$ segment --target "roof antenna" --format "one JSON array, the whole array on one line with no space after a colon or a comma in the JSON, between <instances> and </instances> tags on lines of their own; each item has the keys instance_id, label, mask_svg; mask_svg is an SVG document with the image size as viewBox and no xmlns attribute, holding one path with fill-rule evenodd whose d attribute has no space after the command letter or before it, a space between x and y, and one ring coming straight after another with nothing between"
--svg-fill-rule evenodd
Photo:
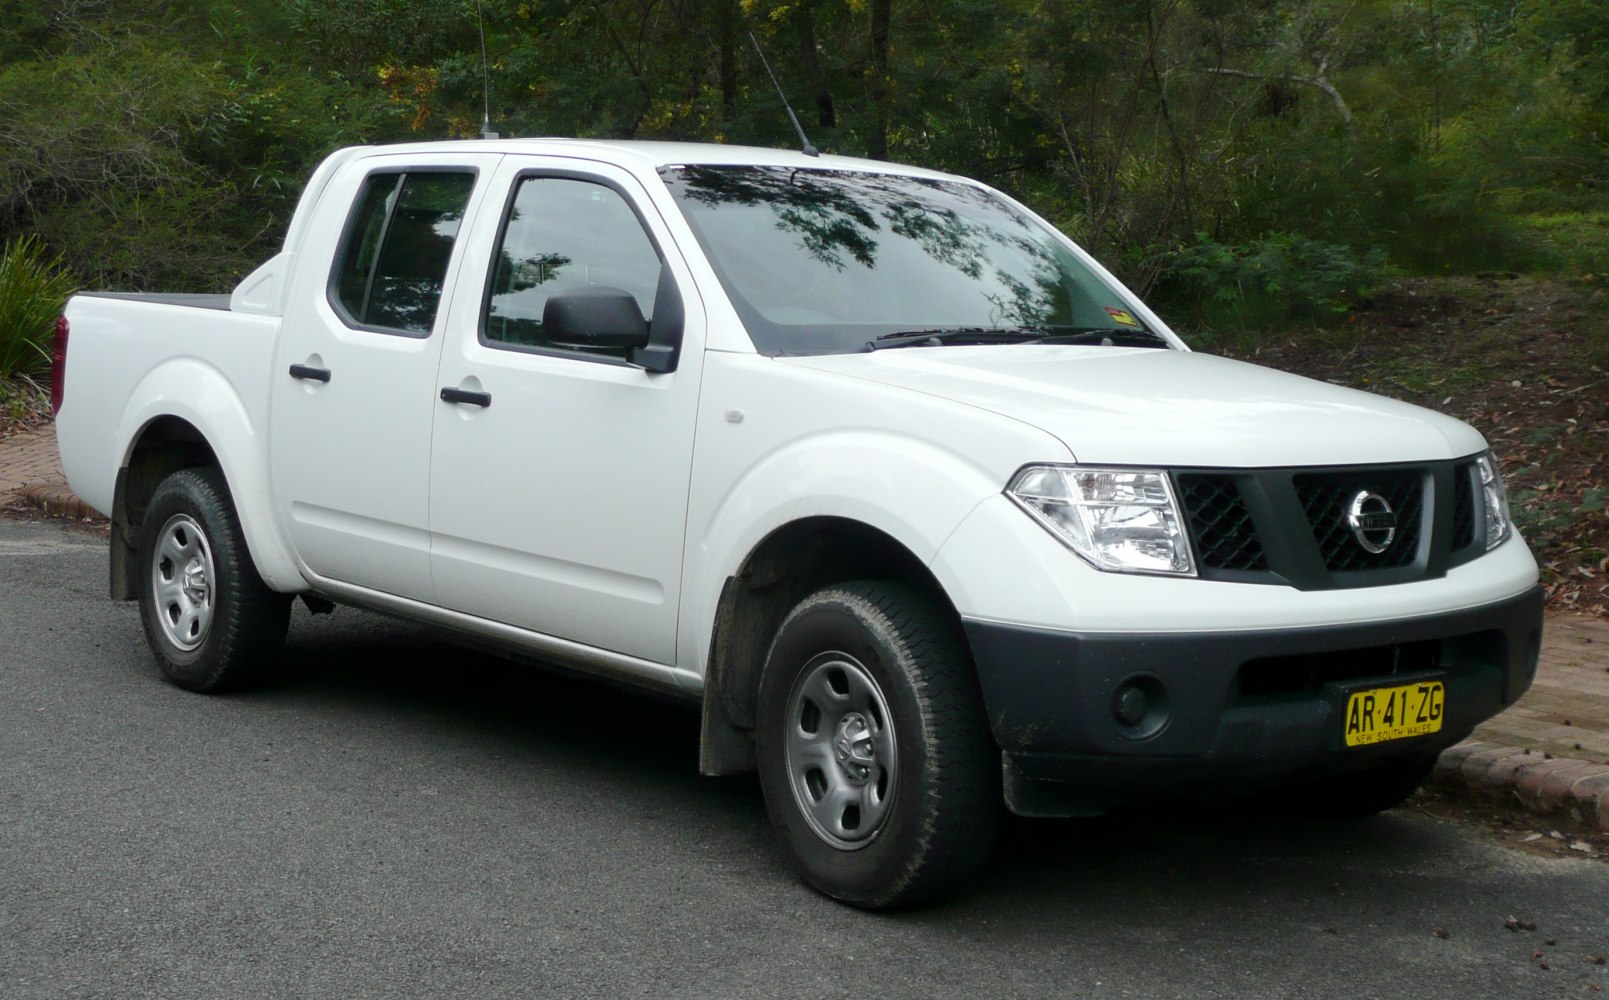
<instances>
[{"instance_id":1,"label":"roof antenna","mask_svg":"<svg viewBox=\"0 0 1609 1000\"><path fill-rule=\"evenodd\" d=\"M489 75L482 6L481 0L476 0L477 16L477 22L481 51L483 82L483 123L480 135L482 139L492 140L500 138L499 133L492 130L489 117Z\"/></svg>"},{"instance_id":2,"label":"roof antenna","mask_svg":"<svg viewBox=\"0 0 1609 1000\"><path fill-rule=\"evenodd\" d=\"M811 144L796 115L788 99L770 66L752 30L748 34L767 74L771 79L790 119L801 141L803 154L814 158L820 155L818 149Z\"/></svg>"}]
</instances>

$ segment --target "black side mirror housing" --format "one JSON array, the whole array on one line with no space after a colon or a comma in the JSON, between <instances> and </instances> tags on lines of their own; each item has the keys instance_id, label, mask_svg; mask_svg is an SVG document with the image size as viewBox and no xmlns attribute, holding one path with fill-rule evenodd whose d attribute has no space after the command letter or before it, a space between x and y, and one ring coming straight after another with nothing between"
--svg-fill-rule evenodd
<instances>
[{"instance_id":1,"label":"black side mirror housing","mask_svg":"<svg viewBox=\"0 0 1609 1000\"><path fill-rule=\"evenodd\" d=\"M617 350L635 350L649 344L649 327L634 296L621 289L604 286L583 286L554 294L545 303L542 322L542 337L555 345L580 348Z\"/></svg>"}]
</instances>

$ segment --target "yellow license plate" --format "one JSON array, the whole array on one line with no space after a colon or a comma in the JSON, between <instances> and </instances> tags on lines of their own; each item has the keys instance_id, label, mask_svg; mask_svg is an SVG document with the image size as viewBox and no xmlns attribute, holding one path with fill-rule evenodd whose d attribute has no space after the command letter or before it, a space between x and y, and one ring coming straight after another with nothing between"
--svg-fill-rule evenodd
<instances>
[{"instance_id":1,"label":"yellow license plate","mask_svg":"<svg viewBox=\"0 0 1609 1000\"><path fill-rule=\"evenodd\" d=\"M1346 746L1360 746L1436 733L1442 728L1445 700L1445 685L1437 680L1402 686L1370 689L1351 693L1347 705L1344 736Z\"/></svg>"}]
</instances>

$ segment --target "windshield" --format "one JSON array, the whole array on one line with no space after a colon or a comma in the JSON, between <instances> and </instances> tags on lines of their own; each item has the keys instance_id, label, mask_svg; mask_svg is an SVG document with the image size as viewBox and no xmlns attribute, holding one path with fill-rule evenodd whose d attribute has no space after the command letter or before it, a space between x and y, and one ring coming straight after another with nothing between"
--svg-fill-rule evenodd
<instances>
[{"instance_id":1,"label":"windshield","mask_svg":"<svg viewBox=\"0 0 1609 1000\"><path fill-rule=\"evenodd\" d=\"M965 183L867 172L749 166L680 166L661 171L761 353L773 355L831 354L863 350L880 336L943 330L1144 331L1125 303L1054 234L984 188Z\"/></svg>"}]
</instances>

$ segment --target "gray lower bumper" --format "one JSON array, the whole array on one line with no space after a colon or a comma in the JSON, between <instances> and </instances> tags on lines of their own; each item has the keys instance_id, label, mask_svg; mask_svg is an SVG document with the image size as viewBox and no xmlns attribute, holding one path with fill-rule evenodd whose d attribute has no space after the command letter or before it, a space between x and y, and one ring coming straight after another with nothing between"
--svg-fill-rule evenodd
<instances>
[{"instance_id":1,"label":"gray lower bumper","mask_svg":"<svg viewBox=\"0 0 1609 1000\"><path fill-rule=\"evenodd\" d=\"M1389 622L1302 629L1215 633L1078 633L965 621L994 737L1006 755L1008 787L1049 781L1091 804L1089 809L1182 786L1207 793L1225 788L1244 790L1369 767L1395 757L1430 755L1464 738L1476 726L1519 698L1532 682L1540 647L1542 594L1537 587L1516 597L1474 609ZM1447 690L1443 728L1434 734L1363 747L1345 748L1341 734L1346 695L1351 689L1441 679Z\"/></svg>"}]
</instances>

